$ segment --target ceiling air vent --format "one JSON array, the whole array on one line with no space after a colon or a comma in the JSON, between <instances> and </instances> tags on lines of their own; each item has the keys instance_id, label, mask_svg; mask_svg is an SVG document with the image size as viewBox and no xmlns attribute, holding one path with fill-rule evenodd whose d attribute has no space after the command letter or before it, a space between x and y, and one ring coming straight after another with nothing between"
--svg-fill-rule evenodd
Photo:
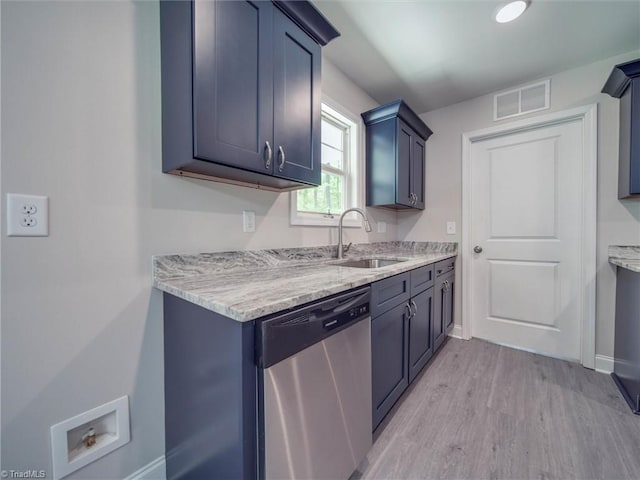
<instances>
[{"instance_id":1,"label":"ceiling air vent","mask_svg":"<svg viewBox=\"0 0 640 480\"><path fill-rule=\"evenodd\" d=\"M549 107L550 85L550 79L546 80L494 95L494 121L500 120L550 108Z\"/></svg>"}]
</instances>

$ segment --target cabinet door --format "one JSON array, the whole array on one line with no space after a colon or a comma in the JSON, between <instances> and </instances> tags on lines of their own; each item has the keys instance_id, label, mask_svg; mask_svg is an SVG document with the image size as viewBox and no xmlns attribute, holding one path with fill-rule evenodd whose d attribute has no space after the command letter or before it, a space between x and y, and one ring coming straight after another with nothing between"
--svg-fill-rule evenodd
<instances>
[{"instance_id":1,"label":"cabinet door","mask_svg":"<svg viewBox=\"0 0 640 480\"><path fill-rule=\"evenodd\" d=\"M445 286L445 306L446 308L444 317L445 331L446 334L450 333L453 328L454 324L454 316L455 294L455 276L452 274L447 276Z\"/></svg>"},{"instance_id":2,"label":"cabinet door","mask_svg":"<svg viewBox=\"0 0 640 480\"><path fill-rule=\"evenodd\" d=\"M426 364L433 354L433 287L412 298L412 304L414 311L414 315L410 318L409 323L409 383L413 380Z\"/></svg>"},{"instance_id":3,"label":"cabinet door","mask_svg":"<svg viewBox=\"0 0 640 480\"><path fill-rule=\"evenodd\" d=\"M321 99L320 94L321 54L320 46L292 21L277 9L274 13L274 41L273 45L274 65L274 175L319 186L321 179L320 138Z\"/></svg>"},{"instance_id":4,"label":"cabinet door","mask_svg":"<svg viewBox=\"0 0 640 480\"><path fill-rule=\"evenodd\" d=\"M194 6L193 57L194 83L193 88L194 158L235 166L254 171L270 173L273 168L273 162L267 163L268 150L267 141L273 147L272 103L273 99L272 41L272 20L275 8L270 1L195 1Z\"/></svg>"},{"instance_id":5,"label":"cabinet door","mask_svg":"<svg viewBox=\"0 0 640 480\"><path fill-rule=\"evenodd\" d=\"M445 339L446 325L445 321L447 300L446 296L445 281L446 279L444 275L436 278L434 289L434 319L433 334L434 350L437 350L441 346Z\"/></svg>"},{"instance_id":6,"label":"cabinet door","mask_svg":"<svg viewBox=\"0 0 640 480\"><path fill-rule=\"evenodd\" d=\"M414 131L402 121L398 119L397 134L397 148L396 171L396 203L402 205L413 207L411 194L413 187L411 177L412 163L411 159L413 146L415 135Z\"/></svg>"},{"instance_id":7,"label":"cabinet door","mask_svg":"<svg viewBox=\"0 0 640 480\"><path fill-rule=\"evenodd\" d=\"M416 200L414 207L420 209L424 209L425 191L424 187L425 183L425 143L421 138L416 135L413 139L413 147L411 159L412 170L411 171L411 176L412 192L415 194Z\"/></svg>"},{"instance_id":8,"label":"cabinet door","mask_svg":"<svg viewBox=\"0 0 640 480\"><path fill-rule=\"evenodd\" d=\"M409 382L408 371L408 305L403 303L373 319L371 335L372 349L372 390L373 430L377 427L407 387Z\"/></svg>"}]
</instances>

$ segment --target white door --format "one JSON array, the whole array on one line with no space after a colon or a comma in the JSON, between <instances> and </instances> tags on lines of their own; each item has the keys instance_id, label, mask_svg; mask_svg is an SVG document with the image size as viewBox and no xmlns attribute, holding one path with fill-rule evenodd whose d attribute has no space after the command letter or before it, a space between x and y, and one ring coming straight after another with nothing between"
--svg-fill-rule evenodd
<instances>
[{"instance_id":1,"label":"white door","mask_svg":"<svg viewBox=\"0 0 640 480\"><path fill-rule=\"evenodd\" d=\"M472 336L495 342L559 357L576 360L581 360L581 276L582 196L582 164L583 154L582 121L576 120L505 135L473 143L471 147L471 245L477 252L471 253L471 298Z\"/></svg>"}]
</instances>

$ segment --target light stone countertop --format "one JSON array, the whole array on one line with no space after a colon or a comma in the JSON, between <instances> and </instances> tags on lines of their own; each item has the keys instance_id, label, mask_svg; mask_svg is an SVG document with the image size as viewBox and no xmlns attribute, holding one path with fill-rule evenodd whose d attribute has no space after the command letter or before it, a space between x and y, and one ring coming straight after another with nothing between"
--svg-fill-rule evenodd
<instances>
[{"instance_id":1,"label":"light stone countertop","mask_svg":"<svg viewBox=\"0 0 640 480\"><path fill-rule=\"evenodd\" d=\"M355 268L334 265L336 246L229 252L206 253L193 255L166 255L153 257L153 270L154 286L163 291L240 322L245 322L358 287L457 255L457 243L415 242L381 242L377 243L353 245L344 260L368 257L380 257L406 260L393 265L372 269Z\"/></svg>"},{"instance_id":2,"label":"light stone countertop","mask_svg":"<svg viewBox=\"0 0 640 480\"><path fill-rule=\"evenodd\" d=\"M636 272L640 272L640 246L615 246L611 245L608 250L609 258L609 262L617 266Z\"/></svg>"}]
</instances>

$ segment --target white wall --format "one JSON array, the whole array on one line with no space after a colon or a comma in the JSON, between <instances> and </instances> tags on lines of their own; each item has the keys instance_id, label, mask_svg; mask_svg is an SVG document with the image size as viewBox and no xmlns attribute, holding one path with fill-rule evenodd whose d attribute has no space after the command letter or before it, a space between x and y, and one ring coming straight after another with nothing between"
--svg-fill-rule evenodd
<instances>
[{"instance_id":1,"label":"white wall","mask_svg":"<svg viewBox=\"0 0 640 480\"><path fill-rule=\"evenodd\" d=\"M610 244L640 244L640 200L619 201L617 197L618 147L619 101L600 92L614 65L640 56L640 50L553 75L551 79L550 109L530 116L541 115L578 106L598 103L598 150L597 297L596 354L613 356L613 346L615 299L615 268L608 263L607 249ZM461 241L461 137L463 133L510 121L493 122L493 95L487 95L424 114L420 116L434 132L426 145L426 209L422 214L398 213L398 235L400 239L413 240L421 239ZM447 220L455 220L458 226L457 235L453 236L446 235L445 226ZM460 325L460 287L456 293L456 324ZM457 274L461 272L459 261Z\"/></svg>"},{"instance_id":2,"label":"white wall","mask_svg":"<svg viewBox=\"0 0 640 480\"><path fill-rule=\"evenodd\" d=\"M155 254L320 245L336 242L335 228L289 227L289 195L178 177L161 173L161 132L159 11L157 2L1 2L2 87L2 197L8 192L49 195L50 199L50 236L46 238L8 238L2 224L2 469L46 469L51 475L49 426L127 393L130 397L132 438L131 443L71 476L77 478L123 478L164 453L163 349L161 294L151 288L151 256ZM378 105L330 64L324 63L323 91L356 114ZM346 241L396 240L396 213L372 210L372 218L388 222L387 233L366 235L361 229L348 229ZM255 234L242 233L241 211L255 210L257 227Z\"/></svg>"}]
</instances>

